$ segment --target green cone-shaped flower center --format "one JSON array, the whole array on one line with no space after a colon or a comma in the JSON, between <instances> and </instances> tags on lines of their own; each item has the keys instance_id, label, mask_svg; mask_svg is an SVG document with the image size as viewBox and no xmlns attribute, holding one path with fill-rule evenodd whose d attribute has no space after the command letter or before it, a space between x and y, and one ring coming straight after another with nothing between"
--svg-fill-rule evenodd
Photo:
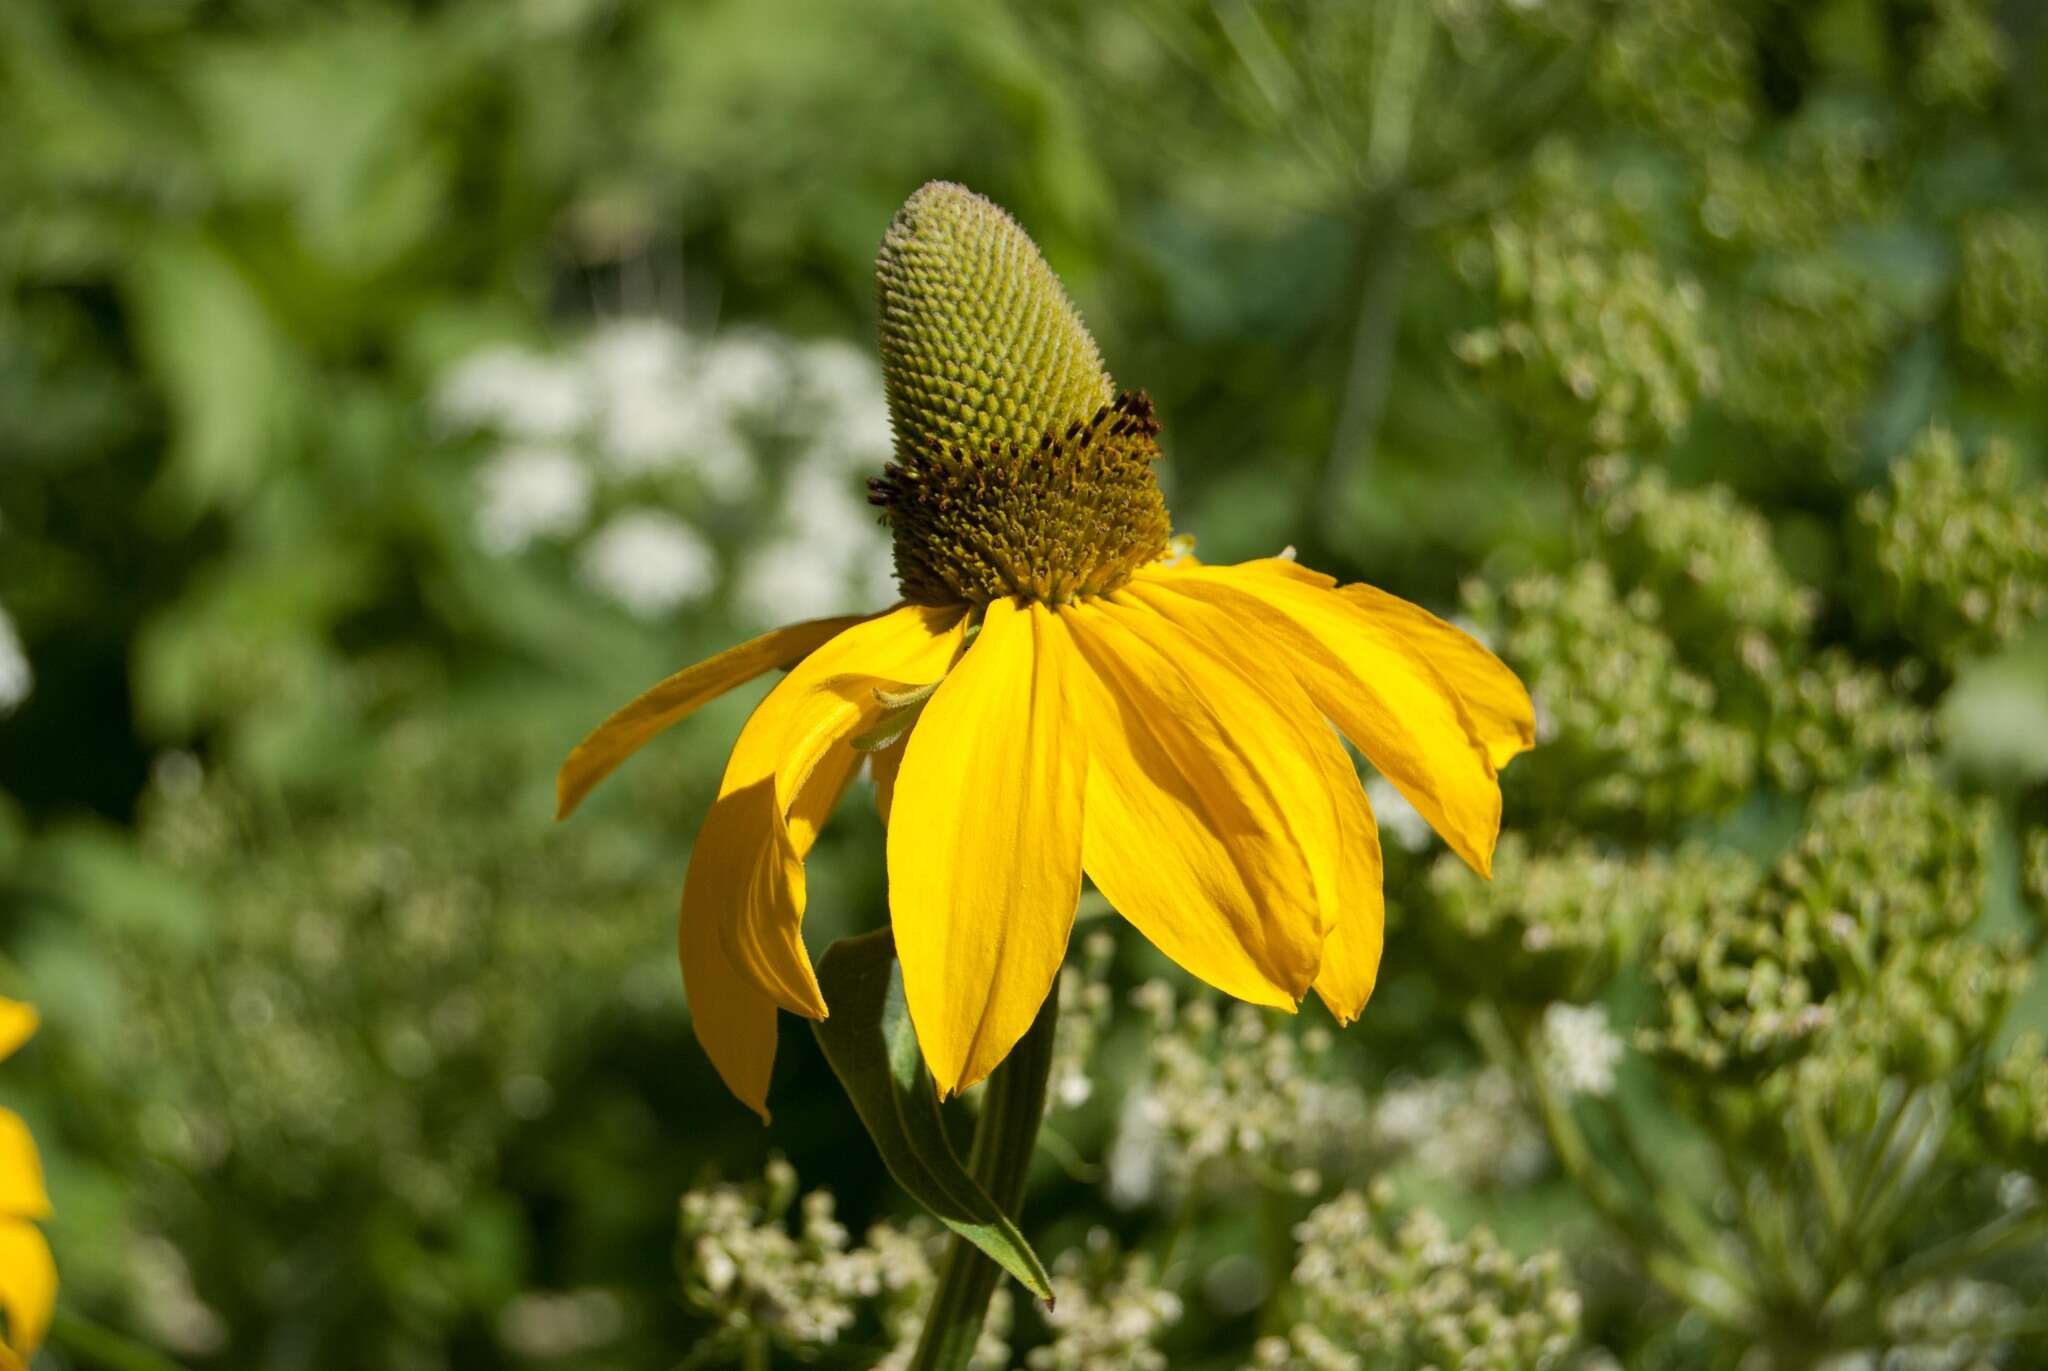
<instances>
[{"instance_id":1,"label":"green cone-shaped flower center","mask_svg":"<svg viewBox=\"0 0 2048 1371\"><path fill-rule=\"evenodd\" d=\"M976 603L1013 595L1056 601L1110 590L1165 549L1171 527L1152 465L1159 455L1150 403L1141 393L1118 395L1091 338L1035 244L1001 208L955 184L930 183L907 200L886 233L876 262L881 353L897 456L870 488L894 535L897 576L906 600L932 604Z\"/></svg>"}]
</instances>

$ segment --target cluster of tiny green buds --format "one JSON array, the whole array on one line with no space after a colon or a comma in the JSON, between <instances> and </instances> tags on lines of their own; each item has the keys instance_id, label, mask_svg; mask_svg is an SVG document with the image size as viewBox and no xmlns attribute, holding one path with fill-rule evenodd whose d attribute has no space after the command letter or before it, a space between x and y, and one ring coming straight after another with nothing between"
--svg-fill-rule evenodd
<instances>
[{"instance_id":1,"label":"cluster of tiny green buds","mask_svg":"<svg viewBox=\"0 0 2048 1371\"><path fill-rule=\"evenodd\" d=\"M1638 862L1606 854L1589 842L1537 856L1522 833L1504 833L1495 851L1494 881L1484 881L1448 853L1434 864L1427 880L1437 908L1425 926L1447 974L1469 981L1485 993L1537 1003L1591 998L1609 982L1644 927L1661 913L1655 882L1663 864L1655 857Z\"/></svg>"},{"instance_id":2,"label":"cluster of tiny green buds","mask_svg":"<svg viewBox=\"0 0 2048 1371\"><path fill-rule=\"evenodd\" d=\"M1821 793L1815 800L1800 839L1775 870L1766 898L1774 892L1841 941L1852 935L1865 942L1874 958L1905 942L1960 934L1973 923L1980 908L1992 834L1991 810L1985 801L1966 801L1944 787L1925 764L1906 767L1888 781Z\"/></svg>"},{"instance_id":3,"label":"cluster of tiny green buds","mask_svg":"<svg viewBox=\"0 0 2048 1371\"><path fill-rule=\"evenodd\" d=\"M1809 658L1806 643L1820 606L1818 594L1791 577L1776 554L1769 524L1722 486L1676 489L1660 470L1637 471L1619 456L1595 460L1587 469L1589 499L1600 522L1607 563L1621 581L1656 593L1665 630L1723 691L1721 719L1754 718L1765 770L1781 788L1795 792L1851 781L1928 748L1934 721L1910 699L1923 671L1916 658L1904 662L1889 678L1834 647Z\"/></svg>"},{"instance_id":4,"label":"cluster of tiny green buds","mask_svg":"<svg viewBox=\"0 0 2048 1371\"><path fill-rule=\"evenodd\" d=\"M1657 5L1626 7L1611 14L1595 53L1592 88L1603 104L1640 122L1685 147L1703 149L1739 145L1756 124L1755 38L1739 10L1715 0L1665 0Z\"/></svg>"},{"instance_id":5,"label":"cluster of tiny green buds","mask_svg":"<svg viewBox=\"0 0 2048 1371\"><path fill-rule=\"evenodd\" d=\"M2008 36L1984 0L1933 0L1933 22L1926 26L1910 76L1910 87L1917 99L1930 106L1982 110L1989 106L2013 62Z\"/></svg>"},{"instance_id":6,"label":"cluster of tiny green buds","mask_svg":"<svg viewBox=\"0 0 2048 1371\"><path fill-rule=\"evenodd\" d=\"M1460 260L1485 263L1497 294L1497 323L1460 335L1453 347L1460 359L1495 382L1520 411L1573 443L1603 450L1663 444L1685 425L1700 397L1715 390L1719 365L1703 329L1704 297L1695 281L1669 279L1653 253L1617 242L1613 228L1594 211L1581 209L1562 216L1501 217L1493 224L1486 258L1468 249ZM1568 158L1540 182L1583 184L1583 169Z\"/></svg>"},{"instance_id":7,"label":"cluster of tiny green buds","mask_svg":"<svg viewBox=\"0 0 2048 1371\"><path fill-rule=\"evenodd\" d=\"M2023 842L2022 888L2031 905L2033 914L2040 932L2036 936L2048 935L2048 827L2030 829Z\"/></svg>"},{"instance_id":8,"label":"cluster of tiny green buds","mask_svg":"<svg viewBox=\"0 0 2048 1371\"><path fill-rule=\"evenodd\" d=\"M1994 211L1971 219L1962 228L1958 331L1964 344L2014 387L2025 390L2048 384L2048 222L2007 211Z\"/></svg>"},{"instance_id":9,"label":"cluster of tiny green buds","mask_svg":"<svg viewBox=\"0 0 2048 1371\"><path fill-rule=\"evenodd\" d=\"M1892 1072L1933 1080L1954 1067L1966 1044L1982 1040L2026 974L2015 952L1965 937L1981 906L1990 832L1989 811L1946 792L1924 766L1911 766L1889 781L1820 794L1797 841L1748 901L1713 901L1670 922L1650 962L1662 996L1661 1016L1640 1038L1645 1050L1709 1073L1750 1076L1808 1052L1825 1029L1843 1050L1872 1054Z\"/></svg>"},{"instance_id":10,"label":"cluster of tiny green buds","mask_svg":"<svg viewBox=\"0 0 2048 1371\"><path fill-rule=\"evenodd\" d=\"M1755 668L1759 657L1772 652L1771 642L1805 638L1819 609L1819 594L1791 578L1776 555L1769 523L1722 485L1677 489L1660 469L1639 470L1623 457L1598 458L1586 469L1588 491L1615 575L1629 585L1647 587L1658 595L1669 631L1682 642L1700 642L1709 656L1727 654Z\"/></svg>"},{"instance_id":11,"label":"cluster of tiny green buds","mask_svg":"<svg viewBox=\"0 0 2048 1371\"><path fill-rule=\"evenodd\" d=\"M1758 290L1735 310L1725 400L1730 411L1780 441L1836 454L1838 460L1854 447L1857 431L1896 338L1908 321L1896 304L1858 269L1839 261L1802 259L1777 262L1763 274Z\"/></svg>"},{"instance_id":12,"label":"cluster of tiny green buds","mask_svg":"<svg viewBox=\"0 0 2048 1371\"><path fill-rule=\"evenodd\" d=\"M2048 487L2023 481L2011 448L1994 440L1969 461L1953 432L1936 427L1923 433L1904 457L1892 465L1890 489L1865 496L1858 509L1871 537L1870 552L1886 592L1883 604L1871 606L1933 659L1945 662L1997 646L2048 615Z\"/></svg>"},{"instance_id":13,"label":"cluster of tiny green buds","mask_svg":"<svg viewBox=\"0 0 2048 1371\"><path fill-rule=\"evenodd\" d=\"M2014 938L1985 942L1970 938L1929 937L1899 943L1857 995L1843 997L1844 1009L1831 1034L1850 1049L1869 1053L1894 1075L1917 1082L1944 1082L1995 1033L2013 1001L2027 986L2033 972Z\"/></svg>"},{"instance_id":14,"label":"cluster of tiny green buds","mask_svg":"<svg viewBox=\"0 0 2048 1371\"><path fill-rule=\"evenodd\" d=\"M1477 583L1467 588L1466 605L1474 621L1494 631L1502 655L1528 683L1549 736L1526 763L1521 793L1551 792L1578 813L1656 824L1723 808L1747 793L1755 775L1758 748L1754 735L1717 717L1718 693L1711 682L1687 666L1660 624L1661 606L1655 594L1641 589L1620 597L1605 563L1590 560L1564 576L1538 574L1519 579L1500 593Z\"/></svg>"},{"instance_id":15,"label":"cluster of tiny green buds","mask_svg":"<svg viewBox=\"0 0 2048 1371\"><path fill-rule=\"evenodd\" d=\"M1314 1210L1295 1232L1300 1246L1293 1275L1302 1313L1288 1335L1260 1340L1247 1371L1421 1371L1454 1367L1478 1371L1541 1371L1564 1366L1580 1345L1583 1301L1570 1284L1563 1257L1552 1250L1520 1259L1483 1227L1456 1239L1441 1219L1423 1209L1396 1216L1389 1187L1382 1181L1367 1194L1348 1191Z\"/></svg>"},{"instance_id":16,"label":"cluster of tiny green buds","mask_svg":"<svg viewBox=\"0 0 2048 1371\"><path fill-rule=\"evenodd\" d=\"M1701 225L1711 237L1734 247L1803 253L1821 247L1840 226L1873 221L1891 205L1901 183L1890 127L1853 109L1815 102L1788 124L1770 150L1717 150L1707 161L1698 212ZM1795 278L1764 284L1767 294L1792 299L1806 293Z\"/></svg>"},{"instance_id":17,"label":"cluster of tiny green buds","mask_svg":"<svg viewBox=\"0 0 2048 1371\"><path fill-rule=\"evenodd\" d=\"M2048 1042L2038 1030L2023 1033L1989 1070L1977 1102L1986 1135L2006 1162L2037 1178L2048 1178Z\"/></svg>"},{"instance_id":18,"label":"cluster of tiny green buds","mask_svg":"<svg viewBox=\"0 0 2048 1371\"><path fill-rule=\"evenodd\" d=\"M1829 1022L1833 1012L1809 975L1818 957L1809 928L1785 928L1740 906L1713 903L1669 923L1649 959L1649 969L1661 999L1658 1017L1637 1035L1640 1050L1671 1065L1716 1076L1752 1077L1798 1057Z\"/></svg>"},{"instance_id":19,"label":"cluster of tiny green buds","mask_svg":"<svg viewBox=\"0 0 2048 1371\"><path fill-rule=\"evenodd\" d=\"M1763 741L1763 767L1780 788L1795 793L1859 780L1926 753L1935 740L1935 719L1910 698L1925 670L1919 659L1908 659L1888 676L1831 647L1808 664L1761 677L1770 719Z\"/></svg>"}]
</instances>

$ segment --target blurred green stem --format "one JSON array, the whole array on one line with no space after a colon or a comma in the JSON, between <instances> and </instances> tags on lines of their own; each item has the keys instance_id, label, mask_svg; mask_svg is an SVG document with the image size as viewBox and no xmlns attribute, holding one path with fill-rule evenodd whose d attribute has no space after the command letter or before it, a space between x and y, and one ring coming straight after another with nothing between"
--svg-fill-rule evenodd
<instances>
[{"instance_id":1,"label":"blurred green stem","mask_svg":"<svg viewBox=\"0 0 2048 1371\"><path fill-rule=\"evenodd\" d=\"M1299 523L1326 543L1338 540L1336 522L1346 505L1344 497L1356 475L1369 463L1383 418L1390 386L1406 268L1407 233L1398 192L1391 191L1370 199L1360 216L1357 245L1361 286L1341 404L1319 478L1308 487L1309 502Z\"/></svg>"},{"instance_id":2,"label":"blurred green stem","mask_svg":"<svg viewBox=\"0 0 2048 1371\"><path fill-rule=\"evenodd\" d=\"M1664 1225L1649 1222L1613 1174L1600 1165L1568 1105L1551 1085L1532 1042L1533 1023L1511 1028L1499 1005L1479 999L1468 1010L1468 1027L1490 1061L1529 1085L1551 1149L1568 1177L1593 1206L1629 1242L1645 1272L1671 1294L1730 1327L1745 1331L1753 1327L1754 1294L1751 1283L1741 1266L1716 1250L1699 1246L1657 1206Z\"/></svg>"},{"instance_id":3,"label":"blurred green stem","mask_svg":"<svg viewBox=\"0 0 2048 1371\"><path fill-rule=\"evenodd\" d=\"M1845 1242L1851 1230L1852 1220L1847 1186L1843 1178L1834 1146L1828 1136L1815 1092L1802 1091L1798 1093L1797 1104L1801 1137L1831 1231L1838 1244Z\"/></svg>"},{"instance_id":4,"label":"blurred green stem","mask_svg":"<svg viewBox=\"0 0 2048 1371\"><path fill-rule=\"evenodd\" d=\"M1058 995L1049 993L1032 1027L989 1078L969 1160L969 1170L999 1208L1016 1217L1045 1110L1047 1086L1054 1057ZM989 1303L1001 1275L1000 1268L971 1243L956 1235L950 1240L929 1314L908 1371L965 1371L977 1346Z\"/></svg>"},{"instance_id":5,"label":"blurred green stem","mask_svg":"<svg viewBox=\"0 0 2048 1371\"><path fill-rule=\"evenodd\" d=\"M1919 1253L1898 1265L1894 1274L1902 1288L1938 1276L1966 1270L2036 1236L2048 1227L2048 1205L2037 1204L2010 1212L1971 1232Z\"/></svg>"},{"instance_id":6,"label":"blurred green stem","mask_svg":"<svg viewBox=\"0 0 2048 1371\"><path fill-rule=\"evenodd\" d=\"M145 1345L61 1308L56 1313L50 1328L50 1341L83 1366L108 1371L182 1371L179 1365Z\"/></svg>"},{"instance_id":7,"label":"blurred green stem","mask_svg":"<svg viewBox=\"0 0 2048 1371\"><path fill-rule=\"evenodd\" d=\"M1166 1278L1183 1238L1192 1227L1198 1213L1202 1191L1202 1169L1198 1163L1194 1173L1190 1176L1158 1259L1158 1268L1162 1279Z\"/></svg>"}]
</instances>

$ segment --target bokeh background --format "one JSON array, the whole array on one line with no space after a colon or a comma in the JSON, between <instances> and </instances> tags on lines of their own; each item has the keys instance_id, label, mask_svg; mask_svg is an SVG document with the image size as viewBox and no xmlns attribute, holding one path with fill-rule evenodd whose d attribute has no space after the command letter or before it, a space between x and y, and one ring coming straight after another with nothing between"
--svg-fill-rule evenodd
<instances>
[{"instance_id":1,"label":"bokeh background","mask_svg":"<svg viewBox=\"0 0 2048 1371\"><path fill-rule=\"evenodd\" d=\"M1212 561L1280 550L1464 618L1533 685L1544 745L1507 772L1508 835L1493 888L1466 879L1382 787L1392 931L1381 991L1360 1026L1230 1016L1104 917L1069 986L1070 1043L1026 1226L1074 1290L1061 1323L1018 1305L991 1364L1243 1366L2025 1366L2048 1358L2038 1184L2048 1173L2047 1005L2030 980L2048 893L2048 12L2026 0L1229 0L955 6L923 0L13 0L0 8L0 992L37 1002L46 1028L0 1075L45 1154L67 1317L40 1366L334 1368L871 1364L909 1327L839 1258L906 1213L802 1025L785 1019L770 1129L723 1093L692 1039L673 957L673 911L691 841L751 692L712 707L632 763L567 826L550 823L553 768L586 727L649 681L767 625L889 599L888 555L861 486L890 450L872 338L872 252L894 208L925 179L959 179L1015 212L1067 282L1118 380L1158 400L1175 521ZM880 826L857 790L811 859L813 949L881 920ZM773 1241L794 1186L829 1189L796 1238Z\"/></svg>"}]
</instances>

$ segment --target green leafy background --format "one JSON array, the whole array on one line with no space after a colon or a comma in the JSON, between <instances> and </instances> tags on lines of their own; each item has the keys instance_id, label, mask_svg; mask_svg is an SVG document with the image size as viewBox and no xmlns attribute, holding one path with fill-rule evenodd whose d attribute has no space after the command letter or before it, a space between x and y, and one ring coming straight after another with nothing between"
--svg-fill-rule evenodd
<instances>
[{"instance_id":1,"label":"green leafy background","mask_svg":"<svg viewBox=\"0 0 2048 1371\"><path fill-rule=\"evenodd\" d=\"M1371 1096L1416 1072L1521 1071L1545 1002L1602 1003L1631 1051L1611 1107L1578 1128L1632 1190L1573 1169L1567 1134L1526 1185L1417 1184L1458 1229L1483 1220L1516 1249L1561 1246L1586 1300L1582 1340L1630 1366L1797 1365L1883 1347L1902 1266L1998 1212L1993 1187L2048 1165L2048 1069L2023 1031L2048 1015L2029 978L2048 882L2048 16L2021 0L1388 0L970 6L817 0L13 0L0 15L0 604L28 671L0 722L0 991L37 1002L46 1027L0 1078L46 1155L66 1308L197 1366L288 1368L674 1365L707 1333L676 1279L677 1195L783 1153L854 1225L906 1210L806 1031L785 1021L770 1130L722 1092L692 1040L673 959L673 907L691 840L748 697L721 702L622 772L570 826L550 825L553 766L589 724L644 684L763 625L738 570L800 513L804 452L851 451L827 484L856 501L862 449L838 429L880 379L846 363L871 343L873 250L895 205L927 178L960 179L1016 213L1066 280L1117 378L1158 400L1176 522L1212 561L1278 550L1472 620L1537 693L1545 744L1506 773L1509 833L1492 889L1391 841L1388 972L1331 1068ZM481 485L506 434L445 418L451 376L490 350L561 361L607 330L656 319L698 351L766 338L792 376L832 358L841 398L748 421L743 491L660 475L603 487L593 521L630 507L680 520L716 553L700 594L637 614L594 586L569 538L494 547L477 533ZM1241 1365L1255 1336L1349 1317L1289 1288L1285 1230L1310 1201L1267 1193L1277 1250L1227 1209L1110 1207L1084 1163L1035 1177L1024 1228L1049 1255L1101 1222L1134 1249L1173 1231L1184 1312L1164 1344L1187 1367ZM1843 1235L1805 1119L1852 1162L1934 1091L1946 1112L1908 1194ZM855 795L811 861L813 948L881 921L880 825ZM600 1290L625 1312L605 1340L555 1357L509 1334L506 1310L536 1292ZM1675 1194L1762 1274L1751 1305L1657 1275L1712 1256L1638 1223ZM1102 1157L1145 1053L1109 1051L1063 1135L1080 1158ZM1126 990L1165 967L1127 936L1108 970L1115 1034L1140 1033ZM2015 1241L1985 1278L2039 1309L2048 1253ZM1204 1299L1204 1273L1250 1256L1266 1274L1254 1305ZM2040 1321L1991 1336L1984 1366L2048 1357ZM1635 1177L1609 1113L1651 1138L1666 1167ZM1760 1187L1788 1216L1776 1248L1739 1199Z\"/></svg>"}]
</instances>

